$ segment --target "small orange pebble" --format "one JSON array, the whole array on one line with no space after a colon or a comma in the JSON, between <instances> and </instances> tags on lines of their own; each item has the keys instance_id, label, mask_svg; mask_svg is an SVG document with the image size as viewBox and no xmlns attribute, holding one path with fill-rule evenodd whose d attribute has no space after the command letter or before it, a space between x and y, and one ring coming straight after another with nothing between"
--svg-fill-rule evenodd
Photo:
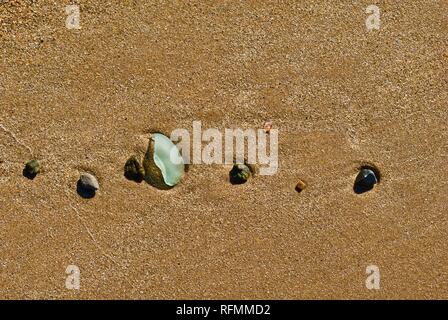
<instances>
[{"instance_id":1,"label":"small orange pebble","mask_svg":"<svg viewBox=\"0 0 448 320\"><path fill-rule=\"evenodd\" d=\"M272 128L272 121L266 121L264 124L264 129L266 133L269 133Z\"/></svg>"},{"instance_id":2,"label":"small orange pebble","mask_svg":"<svg viewBox=\"0 0 448 320\"><path fill-rule=\"evenodd\" d=\"M305 182L301 180L300 179L296 185L295 190L299 193L303 191L307 186L306 182Z\"/></svg>"}]
</instances>

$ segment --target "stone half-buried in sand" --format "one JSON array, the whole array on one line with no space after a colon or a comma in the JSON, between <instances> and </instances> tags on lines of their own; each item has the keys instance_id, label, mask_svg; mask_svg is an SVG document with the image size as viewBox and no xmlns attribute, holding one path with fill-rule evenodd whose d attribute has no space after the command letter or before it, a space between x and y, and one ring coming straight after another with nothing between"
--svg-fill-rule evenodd
<instances>
[{"instance_id":1,"label":"stone half-buried in sand","mask_svg":"<svg viewBox=\"0 0 448 320\"><path fill-rule=\"evenodd\" d=\"M40 166L38 161L36 160L31 160L25 164L25 168L23 170L23 175L29 179L33 180L40 171Z\"/></svg>"},{"instance_id":2,"label":"stone half-buried in sand","mask_svg":"<svg viewBox=\"0 0 448 320\"><path fill-rule=\"evenodd\" d=\"M124 169L124 174L127 179L132 180L136 182L140 182L143 181L145 174L144 175L144 170L140 162L137 157L137 155L133 155L126 161Z\"/></svg>"},{"instance_id":3,"label":"stone half-buried in sand","mask_svg":"<svg viewBox=\"0 0 448 320\"><path fill-rule=\"evenodd\" d=\"M167 190L173 187L179 183L184 173L185 165L182 157L177 147L169 138L162 134L158 133L153 133L150 137L148 147L143 161L143 165L145 173L144 179L148 183L159 189Z\"/></svg>"}]
</instances>

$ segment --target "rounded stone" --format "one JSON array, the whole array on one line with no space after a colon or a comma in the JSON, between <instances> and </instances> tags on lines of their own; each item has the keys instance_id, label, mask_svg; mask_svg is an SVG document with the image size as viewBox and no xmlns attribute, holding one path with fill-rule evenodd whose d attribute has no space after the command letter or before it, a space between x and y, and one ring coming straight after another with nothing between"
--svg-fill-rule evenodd
<instances>
[{"instance_id":1,"label":"rounded stone","mask_svg":"<svg viewBox=\"0 0 448 320\"><path fill-rule=\"evenodd\" d=\"M368 191L371 190L378 181L377 175L374 170L373 170L369 168L362 168L359 172L355 180L354 187L355 194L356 193L363 193Z\"/></svg>"},{"instance_id":2,"label":"rounded stone","mask_svg":"<svg viewBox=\"0 0 448 320\"><path fill-rule=\"evenodd\" d=\"M235 164L229 173L229 178L231 183L234 184L244 184L249 179L251 175L251 171L249 167L247 165L243 164Z\"/></svg>"},{"instance_id":3,"label":"rounded stone","mask_svg":"<svg viewBox=\"0 0 448 320\"><path fill-rule=\"evenodd\" d=\"M135 154L126 161L124 169L124 174L127 179L132 180L137 182L141 182L143 180L144 176L144 171L143 167Z\"/></svg>"},{"instance_id":4,"label":"rounded stone","mask_svg":"<svg viewBox=\"0 0 448 320\"><path fill-rule=\"evenodd\" d=\"M92 191L96 191L100 189L98 181L96 178L96 177L91 174L87 173L83 173L80 175L79 182L79 186L85 190Z\"/></svg>"},{"instance_id":5,"label":"rounded stone","mask_svg":"<svg viewBox=\"0 0 448 320\"><path fill-rule=\"evenodd\" d=\"M33 159L25 164L25 168L23 170L23 175L28 178L31 179L33 179L40 171L40 166L38 162L38 161Z\"/></svg>"},{"instance_id":6,"label":"rounded stone","mask_svg":"<svg viewBox=\"0 0 448 320\"><path fill-rule=\"evenodd\" d=\"M263 128L264 126L264 130L267 134L268 132L269 134L273 126L272 120L271 122L270 120L265 122Z\"/></svg>"},{"instance_id":7,"label":"rounded stone","mask_svg":"<svg viewBox=\"0 0 448 320\"><path fill-rule=\"evenodd\" d=\"M299 193L303 191L305 188L306 190L307 185L305 181L301 180L299 180L296 185L295 188L295 190Z\"/></svg>"}]
</instances>

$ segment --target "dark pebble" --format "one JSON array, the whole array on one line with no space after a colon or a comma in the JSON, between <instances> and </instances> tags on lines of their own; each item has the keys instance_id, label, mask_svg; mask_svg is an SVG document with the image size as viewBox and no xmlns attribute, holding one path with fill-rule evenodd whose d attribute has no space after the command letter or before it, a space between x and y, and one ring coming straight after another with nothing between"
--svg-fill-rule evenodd
<instances>
[{"instance_id":1,"label":"dark pebble","mask_svg":"<svg viewBox=\"0 0 448 320\"><path fill-rule=\"evenodd\" d=\"M144 170L141 164L137 158L138 157L134 155L129 158L126 162L124 168L124 174L127 179L132 180L136 182L142 182L144 177Z\"/></svg>"},{"instance_id":2,"label":"dark pebble","mask_svg":"<svg viewBox=\"0 0 448 320\"><path fill-rule=\"evenodd\" d=\"M23 175L27 178L33 180L36 176L40 171L40 166L37 160L31 160L25 164L25 168L23 170Z\"/></svg>"},{"instance_id":3,"label":"dark pebble","mask_svg":"<svg viewBox=\"0 0 448 320\"><path fill-rule=\"evenodd\" d=\"M98 181L94 175L88 173L84 173L82 174L81 174L79 179L77 183L77 191L80 196L84 198L93 198L95 195L97 190L99 190L99 185Z\"/></svg>"},{"instance_id":4,"label":"dark pebble","mask_svg":"<svg viewBox=\"0 0 448 320\"><path fill-rule=\"evenodd\" d=\"M251 171L249 167L247 165L243 164L235 164L229 173L229 176L231 184L244 184L248 180L251 175Z\"/></svg>"},{"instance_id":5,"label":"dark pebble","mask_svg":"<svg viewBox=\"0 0 448 320\"><path fill-rule=\"evenodd\" d=\"M354 189L355 193L360 194L369 191L373 189L374 185L378 183L378 179L376 174L372 169L364 168L362 169L361 169L357 176L355 180Z\"/></svg>"}]
</instances>

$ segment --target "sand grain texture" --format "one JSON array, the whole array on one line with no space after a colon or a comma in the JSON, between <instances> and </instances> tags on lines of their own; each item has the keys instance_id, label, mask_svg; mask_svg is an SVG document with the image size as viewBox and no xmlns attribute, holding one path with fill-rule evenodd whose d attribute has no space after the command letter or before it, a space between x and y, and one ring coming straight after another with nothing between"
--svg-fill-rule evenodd
<instances>
[{"instance_id":1,"label":"sand grain texture","mask_svg":"<svg viewBox=\"0 0 448 320\"><path fill-rule=\"evenodd\" d=\"M448 298L448 240L446 181L447 137L447 78L448 48L447 1L375 1L381 10L381 30L368 32L365 26L365 9L371 1L301 1L278 4L263 1L175 2L81 0L81 30L66 30L64 6L71 3L17 0L0 2L0 298L108 298L186 299L195 298ZM239 187L228 183L228 166L191 166L183 182L172 190L162 191L124 179L123 167L128 157L138 151L140 137L155 129L170 133L174 128L191 128L193 120L201 120L204 128L261 128L269 118L279 130L279 174L272 176L260 176ZM361 162L370 161L381 169L382 183L369 193L357 196L351 188ZM102 187L94 199L81 199L76 192L76 182L81 171L94 173ZM381 268L381 289L369 291L365 286L365 268L372 263ZM81 291L65 289L66 266L75 263L81 270ZM32 181L22 177L23 164L33 156L39 160L43 172ZM307 189L299 194L294 190L299 178L307 181Z\"/></svg>"}]
</instances>

